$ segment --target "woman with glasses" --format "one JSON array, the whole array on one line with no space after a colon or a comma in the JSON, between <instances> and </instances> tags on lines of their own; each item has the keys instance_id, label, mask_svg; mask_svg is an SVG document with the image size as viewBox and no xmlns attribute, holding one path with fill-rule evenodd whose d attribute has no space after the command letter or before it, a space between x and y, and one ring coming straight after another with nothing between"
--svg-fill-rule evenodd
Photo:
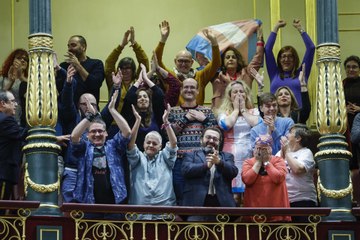
<instances>
[{"instance_id":1,"label":"woman with glasses","mask_svg":"<svg viewBox=\"0 0 360 240\"><path fill-rule=\"evenodd\" d=\"M220 107L217 112L218 124L223 131L224 129L224 142L223 151L231 153L234 155L235 164L241 174L243 162L246 159L252 157L252 149L250 139L250 129L259 122L259 113L258 109L253 107L252 101L249 95L249 89L243 81L238 80L230 83L227 87ZM240 173L232 180L232 189L235 199L239 206L241 203L241 196L245 190L245 186L241 179Z\"/></svg>"},{"instance_id":2,"label":"woman with glasses","mask_svg":"<svg viewBox=\"0 0 360 240\"><path fill-rule=\"evenodd\" d=\"M0 76L0 90L10 91L14 94L16 101L21 105L16 110L15 118L22 126L26 126L25 119L25 114L23 117L21 112L25 112L25 97L27 86L28 69L29 61L29 57L27 51L24 49L19 48L12 51L5 60L2 65Z\"/></svg>"},{"instance_id":3,"label":"woman with glasses","mask_svg":"<svg viewBox=\"0 0 360 240\"><path fill-rule=\"evenodd\" d=\"M360 88L360 57L352 55L347 58L344 62L345 71L346 73L346 77L343 81L344 92L345 96L347 114L348 124L348 134L352 128L354 120L356 114L360 112L360 100L359 96ZM360 148L359 148L358 144L351 144L351 148L353 156L350 162L350 169L358 169L359 167L360 151L359 153Z\"/></svg>"},{"instance_id":4,"label":"woman with glasses","mask_svg":"<svg viewBox=\"0 0 360 240\"><path fill-rule=\"evenodd\" d=\"M300 62L298 54L296 50L293 46L286 46L280 49L276 61L272 50L276 40L278 30L286 26L286 22L283 20L279 20L271 33L265 46L265 56L268 74L270 79L270 90L273 94L281 86L288 86L293 92L299 105L299 108L302 108L301 88L306 86L310 74L315 51L315 47L311 39L302 27L300 20L294 19L293 24L294 28L299 32L305 44L306 50L303 60ZM306 71L304 72L305 78L305 82L300 82L299 77L300 72L304 63L306 66Z\"/></svg>"}]
</instances>

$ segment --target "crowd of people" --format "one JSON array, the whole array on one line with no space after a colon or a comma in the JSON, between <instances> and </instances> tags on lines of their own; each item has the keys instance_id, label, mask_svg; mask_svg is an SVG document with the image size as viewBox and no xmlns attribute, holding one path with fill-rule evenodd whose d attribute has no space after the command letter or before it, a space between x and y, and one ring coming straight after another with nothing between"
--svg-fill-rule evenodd
<instances>
[{"instance_id":1,"label":"crowd of people","mask_svg":"<svg viewBox=\"0 0 360 240\"><path fill-rule=\"evenodd\" d=\"M173 69L166 66L163 60L163 55L170 32L170 24L166 20L159 24L160 40L150 59L135 38L135 29L131 27L107 58L104 65L102 61L88 56L86 39L80 35L71 36L68 41L68 50L65 61L59 64L55 61L54 69L56 78L59 117L56 129L58 140L68 142L59 156L59 171L61 175L61 198L63 202L148 205L230 207L313 207L318 205L313 178L315 162L309 147L311 132L306 125L311 109L307 85L313 62L315 47L299 20L295 19L292 24L303 40L306 50L302 62L294 46L283 46L275 58L273 50L278 30L286 26L285 20L278 20L265 44L261 26L257 30L256 54L248 62L235 47L228 47L221 54L215 33L204 29L203 34L211 43L212 57L201 69L194 69L192 54L186 50L180 50L175 56ZM1 199L20 199L16 186L20 178L20 170L23 160L20 149L24 143L27 129L25 105L29 60L27 50L15 49L2 64L0 83L0 173ZM358 169L360 134L360 104L357 93L360 88L360 58L351 55L344 63L347 77L344 81L345 96L349 123L348 127L349 141L353 155L350 168ZM99 109L100 88L105 78L110 100L103 109ZM212 106L204 106L205 88L208 83L213 84ZM123 50L129 43L137 58L124 57L116 64ZM215 216L188 216L187 221L215 221ZM270 216L267 221L292 221L290 216ZM140 214L139 219L156 220L163 216L152 214ZM253 79L258 84L257 107L252 94ZM258 73L264 63L264 54L268 75ZM264 92L264 81L270 81L270 92ZM294 222L305 219L293 218Z\"/></svg>"}]
</instances>

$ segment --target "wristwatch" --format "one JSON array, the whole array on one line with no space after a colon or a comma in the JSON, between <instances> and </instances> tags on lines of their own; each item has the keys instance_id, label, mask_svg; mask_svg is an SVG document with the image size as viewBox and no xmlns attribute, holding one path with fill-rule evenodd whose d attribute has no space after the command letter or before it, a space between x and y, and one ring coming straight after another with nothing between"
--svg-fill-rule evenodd
<instances>
[{"instance_id":1,"label":"wristwatch","mask_svg":"<svg viewBox=\"0 0 360 240\"><path fill-rule=\"evenodd\" d=\"M268 166L270 163L271 162L267 161L263 163L264 167Z\"/></svg>"}]
</instances>

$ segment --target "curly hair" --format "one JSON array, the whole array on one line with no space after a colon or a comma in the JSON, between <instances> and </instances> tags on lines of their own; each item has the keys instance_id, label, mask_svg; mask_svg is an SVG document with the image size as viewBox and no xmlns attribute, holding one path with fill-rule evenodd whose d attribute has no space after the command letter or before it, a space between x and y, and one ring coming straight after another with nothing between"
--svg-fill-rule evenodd
<instances>
[{"instance_id":1,"label":"curly hair","mask_svg":"<svg viewBox=\"0 0 360 240\"><path fill-rule=\"evenodd\" d=\"M246 64L240 52L235 48L231 46L229 46L224 50L222 55L221 56L222 63L221 68L224 71L226 71L226 67L225 67L224 63L226 52L231 51L233 51L236 57L237 61L237 67L236 72L239 72L243 69L242 68L246 67Z\"/></svg>"},{"instance_id":2,"label":"curly hair","mask_svg":"<svg viewBox=\"0 0 360 240\"><path fill-rule=\"evenodd\" d=\"M215 113L217 116L221 114L221 113L225 113L229 114L230 113L234 110L233 105L231 98L231 94L232 88L234 85L238 84L242 86L244 90L246 95L245 104L246 108L250 109L253 108L253 104L250 90L247 84L240 80L236 80L228 84L225 90L222 100L222 102L219 108L215 110Z\"/></svg>"},{"instance_id":3,"label":"curly hair","mask_svg":"<svg viewBox=\"0 0 360 240\"><path fill-rule=\"evenodd\" d=\"M0 74L2 76L5 78L8 78L8 75L10 68L13 64L15 57L21 55L26 55L28 58L28 53L25 49L19 48L14 50L8 55L8 56L3 63L2 68ZM24 73L24 77L28 77L29 60L27 60L27 67Z\"/></svg>"},{"instance_id":4,"label":"curly hair","mask_svg":"<svg viewBox=\"0 0 360 240\"><path fill-rule=\"evenodd\" d=\"M297 77L296 76L296 72L300 65L300 62L298 54L295 48L291 46L285 46L281 48L277 56L277 64L278 68L280 71L280 78L283 79L284 79L284 71L281 66L281 55L285 52L286 52L290 51L294 58L294 66L292 70L291 71L290 77L293 78Z\"/></svg>"}]
</instances>

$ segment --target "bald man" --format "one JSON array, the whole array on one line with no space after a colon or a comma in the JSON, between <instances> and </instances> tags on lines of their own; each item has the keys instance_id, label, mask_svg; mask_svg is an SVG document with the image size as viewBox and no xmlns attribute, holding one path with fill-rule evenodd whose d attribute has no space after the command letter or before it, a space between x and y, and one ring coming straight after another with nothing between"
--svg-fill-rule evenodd
<instances>
[{"instance_id":1,"label":"bald man","mask_svg":"<svg viewBox=\"0 0 360 240\"><path fill-rule=\"evenodd\" d=\"M159 43L155 50L159 65L170 73L174 76L176 76L178 80L182 82L184 80L188 78L193 78L197 81L198 85L199 93L197 97L197 103L201 105L204 103L205 93L205 87L214 76L221 65L221 59L220 52L217 40L213 32L211 31L204 30L203 33L207 39L211 42L212 48L212 61L204 68L199 71L197 71L192 68L193 62L192 56L190 52L186 50L182 50L177 53L174 60L175 66L174 70L167 68L162 61L162 57L165 44L170 33L170 27L168 21L164 21L159 25L161 36L161 38ZM181 95L179 99L179 104L182 104L184 102Z\"/></svg>"},{"instance_id":2,"label":"bald man","mask_svg":"<svg viewBox=\"0 0 360 240\"><path fill-rule=\"evenodd\" d=\"M196 100L199 93L198 83L195 79L187 78L183 82L180 93L184 102L180 106L176 106L171 109L169 116L169 121L177 137L177 144L179 148L177 152L177 158L173 170L173 181L174 189L178 205L182 205L182 201L184 180L181 170L181 166L184 153L193 151L201 148L200 138L203 131L206 127L217 126L217 123L214 114L210 108L197 104Z\"/></svg>"}]
</instances>

